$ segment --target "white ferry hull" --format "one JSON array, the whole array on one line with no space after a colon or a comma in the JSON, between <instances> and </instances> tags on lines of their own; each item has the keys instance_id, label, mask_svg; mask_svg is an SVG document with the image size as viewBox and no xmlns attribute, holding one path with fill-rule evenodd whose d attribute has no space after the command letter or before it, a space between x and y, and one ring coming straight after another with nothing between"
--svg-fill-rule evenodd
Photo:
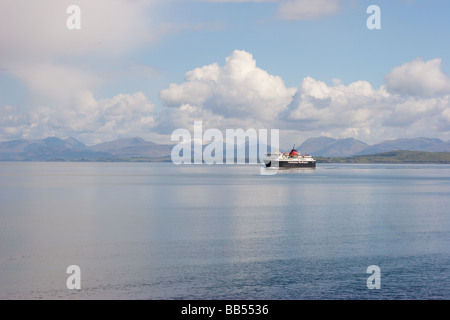
<instances>
[{"instance_id":1,"label":"white ferry hull","mask_svg":"<svg viewBox=\"0 0 450 320\"><path fill-rule=\"evenodd\" d=\"M316 162L315 160L311 161L299 161L279 160L268 159L264 160L266 168L267 167L290 168L315 168L316 166Z\"/></svg>"}]
</instances>

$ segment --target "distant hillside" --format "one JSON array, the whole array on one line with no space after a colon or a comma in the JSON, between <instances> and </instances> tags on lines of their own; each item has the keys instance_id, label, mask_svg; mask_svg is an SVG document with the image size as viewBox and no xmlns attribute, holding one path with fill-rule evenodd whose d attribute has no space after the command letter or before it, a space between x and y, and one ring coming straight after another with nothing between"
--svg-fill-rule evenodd
<instances>
[{"instance_id":1,"label":"distant hillside","mask_svg":"<svg viewBox=\"0 0 450 320\"><path fill-rule=\"evenodd\" d=\"M89 148L89 150L100 152L105 152L117 156L124 157L134 157L155 158L164 157L170 155L172 147L171 145L162 145L151 142L146 141L138 137L133 138L127 138L119 139L114 141L98 144Z\"/></svg>"},{"instance_id":2,"label":"distant hillside","mask_svg":"<svg viewBox=\"0 0 450 320\"><path fill-rule=\"evenodd\" d=\"M355 154L368 147L367 143L351 138L341 139L339 140L331 138L325 137L321 137L317 138L312 138L307 140L298 148L302 154L310 154L314 156L335 157L344 157L351 156Z\"/></svg>"},{"instance_id":3,"label":"distant hillside","mask_svg":"<svg viewBox=\"0 0 450 320\"><path fill-rule=\"evenodd\" d=\"M61 139L54 137L50 137L42 140L17 140L0 143L0 161L138 161L163 160L170 156L171 147L167 145L159 145L152 142L147 142L140 138L121 139L114 141L100 144L95 146L89 147L73 138Z\"/></svg>"},{"instance_id":4,"label":"distant hillside","mask_svg":"<svg viewBox=\"0 0 450 320\"><path fill-rule=\"evenodd\" d=\"M412 151L398 150L396 151L392 151L370 155L363 155L348 157L318 157L315 159L319 162L326 163L450 163L450 152L434 152Z\"/></svg>"},{"instance_id":5,"label":"distant hillside","mask_svg":"<svg viewBox=\"0 0 450 320\"><path fill-rule=\"evenodd\" d=\"M317 156L322 156L329 153L326 150L328 147L337 141L337 139L321 136L323 137L312 138L308 139L305 141L297 148L301 153L306 154L311 154Z\"/></svg>"},{"instance_id":6,"label":"distant hillside","mask_svg":"<svg viewBox=\"0 0 450 320\"><path fill-rule=\"evenodd\" d=\"M356 155L364 155L380 153L395 150L425 151L433 151L438 152L449 151L441 149L444 144L442 140L433 138L425 138L421 137L419 138L399 139L393 140L389 140L373 145L362 150L356 153Z\"/></svg>"},{"instance_id":7,"label":"distant hillside","mask_svg":"<svg viewBox=\"0 0 450 320\"><path fill-rule=\"evenodd\" d=\"M406 138L391 140L387 140L377 144L372 145L368 145L362 141L351 138L341 139L337 139L326 137L321 137L317 138L312 138L308 139L300 145L298 149L304 154L310 154L316 157L348 157L358 155L367 155L381 153L396 150L422 151L431 152L450 152L450 141L444 142L441 139L420 137L418 138Z\"/></svg>"},{"instance_id":8,"label":"distant hillside","mask_svg":"<svg viewBox=\"0 0 450 320\"><path fill-rule=\"evenodd\" d=\"M450 141L446 141L448 142L443 142L439 144L437 144L433 146L428 148L427 151L434 152L450 152Z\"/></svg>"},{"instance_id":9,"label":"distant hillside","mask_svg":"<svg viewBox=\"0 0 450 320\"><path fill-rule=\"evenodd\" d=\"M41 140L16 140L5 142L0 142L0 153L7 152L16 153L38 151L46 152L53 151L58 151L66 149L76 149L81 150L87 147L82 143L73 138L64 139L60 139L55 137L51 137Z\"/></svg>"},{"instance_id":10,"label":"distant hillside","mask_svg":"<svg viewBox=\"0 0 450 320\"><path fill-rule=\"evenodd\" d=\"M0 143L0 161L72 161L76 160L85 161L89 161L111 156L108 154L91 151L82 143L73 138L61 139L54 137L50 137L42 140L17 140Z\"/></svg>"}]
</instances>

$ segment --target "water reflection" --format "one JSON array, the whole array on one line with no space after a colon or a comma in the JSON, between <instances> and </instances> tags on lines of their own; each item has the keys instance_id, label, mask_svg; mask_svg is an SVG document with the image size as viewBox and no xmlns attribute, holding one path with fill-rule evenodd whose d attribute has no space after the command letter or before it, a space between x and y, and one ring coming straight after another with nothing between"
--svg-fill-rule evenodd
<instances>
[{"instance_id":1,"label":"water reflection","mask_svg":"<svg viewBox=\"0 0 450 320\"><path fill-rule=\"evenodd\" d=\"M348 268L358 268L349 261L374 258L420 257L430 254L450 255L450 222L448 208L450 204L450 167L324 165L316 168L284 169L273 175L261 175L259 166L175 166L168 164L31 163L13 164L1 163L0 168L0 250L0 298L10 297L47 298L67 297L65 268L73 263L81 266L84 276L82 298L97 297L125 297L130 293L137 298L189 296L193 287L197 288L199 296L209 296L208 288L223 286L223 277L235 286L245 280L260 292L264 292L272 298L280 298L266 277L272 270L266 266L273 266L277 271L276 281L298 281L279 270L294 272L299 279L319 278L324 271L319 262L326 260ZM308 268L305 274L295 266L299 263ZM199 287L198 279L203 279L205 287ZM332 279L340 275L328 274ZM230 293L237 288L229 287Z\"/></svg>"}]
</instances>

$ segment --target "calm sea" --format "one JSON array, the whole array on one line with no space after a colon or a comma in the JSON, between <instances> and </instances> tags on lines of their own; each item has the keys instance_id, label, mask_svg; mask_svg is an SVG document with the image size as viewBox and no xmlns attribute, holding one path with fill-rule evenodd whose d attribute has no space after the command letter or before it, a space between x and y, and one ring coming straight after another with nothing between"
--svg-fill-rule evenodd
<instances>
[{"instance_id":1,"label":"calm sea","mask_svg":"<svg viewBox=\"0 0 450 320\"><path fill-rule=\"evenodd\" d=\"M192 165L176 166L170 163L0 163L0 299L321 299L450 299L450 165L390 165L318 164L317 169L285 170L273 175L260 175L259 166L243 165ZM65 284L69 276L65 271L70 264L80 266L81 290L69 290ZM373 264L379 267L380 289L368 289L366 269Z\"/></svg>"}]
</instances>

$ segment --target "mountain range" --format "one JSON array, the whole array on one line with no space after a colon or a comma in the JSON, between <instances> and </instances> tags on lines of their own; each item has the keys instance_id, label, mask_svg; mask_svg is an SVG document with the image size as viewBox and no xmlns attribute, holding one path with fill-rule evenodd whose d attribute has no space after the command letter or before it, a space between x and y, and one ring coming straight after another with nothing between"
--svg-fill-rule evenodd
<instances>
[{"instance_id":1,"label":"mountain range","mask_svg":"<svg viewBox=\"0 0 450 320\"><path fill-rule=\"evenodd\" d=\"M404 138L392 140L387 140L377 144L369 145L361 141L351 138L341 139L337 139L326 137L319 137L317 138L311 138L302 143L298 148L299 151L306 154L310 154L314 156L331 157L346 157L362 155L368 155L398 150L400 150L434 152L450 152L450 141L445 142L439 139L422 137L416 138Z\"/></svg>"},{"instance_id":2,"label":"mountain range","mask_svg":"<svg viewBox=\"0 0 450 320\"><path fill-rule=\"evenodd\" d=\"M89 147L74 138L61 139L56 137L50 137L40 140L16 140L0 143L0 161L98 161L163 160L165 156L169 160L172 146L168 145L164 145L146 141L139 137L133 138L124 138L109 142L102 143Z\"/></svg>"},{"instance_id":3,"label":"mountain range","mask_svg":"<svg viewBox=\"0 0 450 320\"><path fill-rule=\"evenodd\" d=\"M132 138L124 138L91 146L87 146L74 138L61 139L56 137L49 137L41 140L33 139L23 139L4 142L0 142L0 161L170 161L171 151L174 145L153 143L138 137ZM450 152L450 141L445 142L435 138L416 138L388 140L374 145L369 145L353 138L337 139L327 137L309 138L296 149L303 154L309 154L319 157L349 157L363 155L369 155L398 150L437 152Z\"/></svg>"}]
</instances>

